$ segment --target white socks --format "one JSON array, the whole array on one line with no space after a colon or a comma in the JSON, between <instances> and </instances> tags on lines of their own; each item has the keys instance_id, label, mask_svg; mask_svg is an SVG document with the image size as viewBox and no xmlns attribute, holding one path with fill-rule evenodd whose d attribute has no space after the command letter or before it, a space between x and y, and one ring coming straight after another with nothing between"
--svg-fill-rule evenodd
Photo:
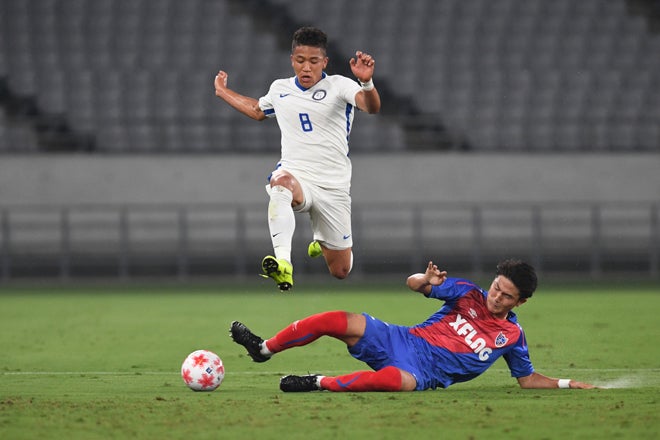
<instances>
[{"instance_id":1,"label":"white socks","mask_svg":"<svg viewBox=\"0 0 660 440\"><path fill-rule=\"evenodd\" d=\"M260 353L265 356L269 357L273 357L272 356L274 353L269 350L266 342L268 341L264 340L260 347Z\"/></svg>"},{"instance_id":2,"label":"white socks","mask_svg":"<svg viewBox=\"0 0 660 440\"><path fill-rule=\"evenodd\" d=\"M270 188L270 201L268 207L268 221L275 258L285 260L291 263L291 245L293 236L295 229L295 215L291 204L293 199L293 195L291 191L283 186L278 185Z\"/></svg>"}]
</instances>

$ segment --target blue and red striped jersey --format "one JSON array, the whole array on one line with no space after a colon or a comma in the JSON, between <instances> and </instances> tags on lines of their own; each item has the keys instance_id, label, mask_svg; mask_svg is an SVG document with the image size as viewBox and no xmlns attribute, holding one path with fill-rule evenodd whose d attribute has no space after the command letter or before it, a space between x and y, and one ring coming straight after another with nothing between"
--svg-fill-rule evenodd
<instances>
[{"instance_id":1,"label":"blue and red striped jersey","mask_svg":"<svg viewBox=\"0 0 660 440\"><path fill-rule=\"evenodd\" d=\"M434 367L442 378L437 385L447 387L453 383L467 381L481 374L487 369L502 355L505 359L513 377L523 377L532 374L534 370L530 359L523 329L518 323L515 313L510 311L506 319L498 319L489 312L486 305L487 292L469 280L448 277L442 285L433 287L428 297L445 301L444 305L424 322L410 328L409 333L425 340L429 344Z\"/></svg>"}]
</instances>

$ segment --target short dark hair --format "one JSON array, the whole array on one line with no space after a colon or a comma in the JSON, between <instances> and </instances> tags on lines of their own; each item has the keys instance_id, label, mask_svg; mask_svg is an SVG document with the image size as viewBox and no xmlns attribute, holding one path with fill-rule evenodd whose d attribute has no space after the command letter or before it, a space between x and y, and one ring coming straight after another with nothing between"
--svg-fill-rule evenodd
<instances>
[{"instance_id":1,"label":"short dark hair","mask_svg":"<svg viewBox=\"0 0 660 440\"><path fill-rule=\"evenodd\" d=\"M498 263L496 270L497 276L501 275L509 279L519 290L521 299L525 299L532 296L537 287L538 281L534 267L518 259L507 259Z\"/></svg>"},{"instance_id":2,"label":"short dark hair","mask_svg":"<svg viewBox=\"0 0 660 440\"><path fill-rule=\"evenodd\" d=\"M319 29L314 27L305 26L300 28L293 33L292 51L299 46L308 46L321 48L325 54L327 51L327 35Z\"/></svg>"}]
</instances>

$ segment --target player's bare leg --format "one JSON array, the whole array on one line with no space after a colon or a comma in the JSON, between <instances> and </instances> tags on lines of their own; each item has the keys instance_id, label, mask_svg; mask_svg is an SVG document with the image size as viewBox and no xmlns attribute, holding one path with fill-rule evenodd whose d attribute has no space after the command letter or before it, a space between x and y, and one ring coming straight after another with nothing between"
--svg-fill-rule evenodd
<instances>
[{"instance_id":1,"label":"player's bare leg","mask_svg":"<svg viewBox=\"0 0 660 440\"><path fill-rule=\"evenodd\" d=\"M328 249L321 244L321 247L329 270L331 275L339 279L345 279L349 274L352 269L353 263L353 258L352 249L350 248L339 250Z\"/></svg>"}]
</instances>

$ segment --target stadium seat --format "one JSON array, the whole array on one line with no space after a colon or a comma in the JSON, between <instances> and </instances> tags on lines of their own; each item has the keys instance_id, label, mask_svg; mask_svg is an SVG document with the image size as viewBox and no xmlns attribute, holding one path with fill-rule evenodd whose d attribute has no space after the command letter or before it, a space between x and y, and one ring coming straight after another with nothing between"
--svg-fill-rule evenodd
<instances>
[{"instance_id":1,"label":"stadium seat","mask_svg":"<svg viewBox=\"0 0 660 440\"><path fill-rule=\"evenodd\" d=\"M521 145L518 114L531 114L522 124L542 123L541 129L525 126L526 148L537 150L546 148L546 120L535 114L560 113L568 126L602 122L605 116L628 120L634 129L651 132L648 120L634 116L639 113L639 97L653 95L657 89L650 82L610 81L607 76L623 78L631 72L643 72L649 77L660 77L660 36L651 32L644 17L630 13L624 0L524 0L458 0L324 1L264 0L263 9L272 6L293 24L317 24L327 31L334 49L345 59L331 59L331 67L344 64L357 48L372 51L378 62L376 82L395 94L383 101L410 101L409 108L437 117L439 124L470 135L472 148L490 150L497 145ZM243 4L217 0L139 0L120 2L113 0L7 0L0 3L0 76L5 76L13 95L34 99L42 112L63 113L70 126L83 131L93 130L110 120L109 124L124 124L123 133L140 118L144 124L162 125L165 117L182 134L192 119L198 128L189 130L197 145L205 144L210 151L220 148L208 140L219 105L213 98L212 77L219 68L229 71L231 84L246 95L260 97L274 78L291 75L287 47L277 29L270 29L250 1ZM621 125L614 124L610 130L622 130L615 148L632 151L640 148ZM375 117L381 132L388 133L387 125L396 124L401 131L408 115L399 113L398 119ZM563 90L548 76L591 78L581 83L572 80ZM397 136L386 147L395 150L417 147L404 144L406 136ZM469 79L485 72L506 80L479 83ZM238 119L230 131L248 126L250 121ZM487 104L494 95L511 98L495 100L494 108ZM271 145L251 143L250 148L269 149ZM515 97L524 87L529 100ZM139 133L163 132L151 126ZM646 111L656 112L656 106L644 103ZM536 102L555 107L535 109ZM615 110L618 101L625 106L618 114ZM143 142L160 149L161 142ZM488 122L495 118L504 121L501 125ZM539 146L532 134L540 132ZM614 101L612 96L631 95ZM652 142L643 141L647 150Z\"/></svg>"}]
</instances>

